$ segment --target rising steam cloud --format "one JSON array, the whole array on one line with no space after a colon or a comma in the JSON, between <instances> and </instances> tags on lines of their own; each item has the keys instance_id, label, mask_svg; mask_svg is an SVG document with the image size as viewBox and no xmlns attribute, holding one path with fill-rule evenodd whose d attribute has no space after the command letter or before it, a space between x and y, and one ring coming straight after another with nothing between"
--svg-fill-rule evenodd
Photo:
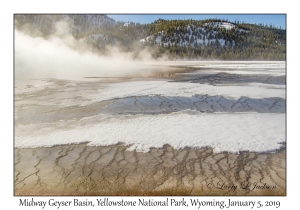
<instances>
[{"instance_id":1,"label":"rising steam cloud","mask_svg":"<svg viewBox=\"0 0 300 210\"><path fill-rule=\"evenodd\" d=\"M54 33L47 38L37 36L38 32L36 31L33 33L32 31L15 29L15 79L53 78L64 79L79 79L85 77L117 77L143 75L149 74L158 68L152 65L154 60L151 57L150 53L146 50L141 51L138 57L134 59L133 53L126 53L122 52L116 47L111 47L108 54L104 56L90 50L90 47L82 40L75 39L70 32L70 23L62 21L56 22Z\"/></svg>"}]
</instances>

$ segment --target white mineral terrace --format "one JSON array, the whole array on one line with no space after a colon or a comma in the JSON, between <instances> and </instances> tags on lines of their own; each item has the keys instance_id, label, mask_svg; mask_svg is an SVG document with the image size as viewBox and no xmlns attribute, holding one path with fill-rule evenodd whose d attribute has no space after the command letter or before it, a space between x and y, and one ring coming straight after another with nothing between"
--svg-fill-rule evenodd
<instances>
[{"instance_id":1,"label":"white mineral terrace","mask_svg":"<svg viewBox=\"0 0 300 210\"><path fill-rule=\"evenodd\" d=\"M166 65L178 66L176 72L159 72L157 76L126 78L105 78L102 74L92 78L79 78L75 80L54 78L38 78L15 81L14 161L14 195L21 195L165 195L286 195L286 91L285 62L166 62ZM178 71L179 66L186 66L182 72ZM227 185L227 189L220 189L220 185Z\"/></svg>"},{"instance_id":2,"label":"white mineral terrace","mask_svg":"<svg viewBox=\"0 0 300 210\"><path fill-rule=\"evenodd\" d=\"M157 80L153 79L115 82L79 81L55 80L31 80L37 83L25 88L16 88L15 103L15 147L39 147L73 143L90 142L89 145L112 145L120 142L131 146L127 149L147 152L152 147L161 147L167 143L177 149L187 147L212 147L215 152L227 151L236 153L247 150L261 152L279 149L285 141L285 84L273 84L260 82L236 83L234 79L230 84L219 83L223 75L214 81L215 85L176 81ZM231 64L227 62L218 65L208 64L202 64L212 69L210 74L215 76L216 72L223 71L218 67L229 69L232 64L232 68L249 73L249 69L258 68L260 72L268 73L271 77L276 77L269 70L275 68L279 71L284 72L284 62L267 63L235 62ZM201 80L201 69L196 72L197 78ZM206 77L209 70L205 70ZM18 87L18 80L15 85Z\"/></svg>"}]
</instances>

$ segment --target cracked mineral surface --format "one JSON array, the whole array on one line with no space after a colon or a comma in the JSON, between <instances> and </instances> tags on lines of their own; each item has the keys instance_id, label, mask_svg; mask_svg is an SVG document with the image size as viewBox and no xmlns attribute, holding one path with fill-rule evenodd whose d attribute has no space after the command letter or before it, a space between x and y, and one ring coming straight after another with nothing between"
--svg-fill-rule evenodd
<instances>
[{"instance_id":1,"label":"cracked mineral surface","mask_svg":"<svg viewBox=\"0 0 300 210\"><path fill-rule=\"evenodd\" d=\"M186 148L177 150L168 145L161 148L153 148L147 153L126 150L127 147L121 144L108 146L89 146L85 143L80 144L60 145L49 147L15 149L15 195L285 195L286 188L285 183L285 149L271 153L241 152L237 154L225 152L215 154L211 148ZM257 190L255 186L261 186Z\"/></svg>"},{"instance_id":2,"label":"cracked mineral surface","mask_svg":"<svg viewBox=\"0 0 300 210\"><path fill-rule=\"evenodd\" d=\"M15 120L14 181L15 195L286 195L285 115L286 111L285 86L285 62L189 62L180 64L181 71L160 73L149 78L86 78L76 81L52 79L29 80L22 84L16 81L15 86Z\"/></svg>"}]
</instances>

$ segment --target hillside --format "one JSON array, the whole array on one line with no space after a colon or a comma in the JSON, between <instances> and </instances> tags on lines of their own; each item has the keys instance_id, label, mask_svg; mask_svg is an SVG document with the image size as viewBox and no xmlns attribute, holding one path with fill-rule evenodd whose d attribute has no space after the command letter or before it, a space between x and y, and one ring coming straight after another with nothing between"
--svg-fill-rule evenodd
<instances>
[{"instance_id":1,"label":"hillside","mask_svg":"<svg viewBox=\"0 0 300 210\"><path fill-rule=\"evenodd\" d=\"M130 51L138 53L141 50L147 48L152 49L151 54L155 58L164 56L171 60L178 59L210 59L233 60L285 60L286 52L286 31L274 27L235 22L235 23L223 20L216 19L200 20L167 20L159 19L150 24L146 24L117 22L105 15L94 15L15 15L15 28L23 30L25 26L34 32L36 30L41 32L41 36L46 37L53 33L55 23L61 20L67 21L71 24L70 32L75 38L84 40L100 53L105 53L107 46L117 46L123 51Z\"/></svg>"},{"instance_id":2,"label":"hillside","mask_svg":"<svg viewBox=\"0 0 300 210\"><path fill-rule=\"evenodd\" d=\"M186 57L190 58L197 57L229 60L233 59L242 60L251 60L255 59L260 60L285 60L285 55L286 41L285 30L276 29L271 27L260 26L251 24L242 24L213 19L201 21L187 20L176 20L172 21L160 20L156 21L148 26L148 36L140 40L141 43L153 45L159 45L163 48L168 50L172 56L178 55L182 58Z\"/></svg>"},{"instance_id":3,"label":"hillside","mask_svg":"<svg viewBox=\"0 0 300 210\"><path fill-rule=\"evenodd\" d=\"M113 20L105 15L97 15L93 14L89 15L74 15L70 14L66 15L19 15L15 15L15 27L20 30L25 24L33 30L37 30L41 32L45 36L49 35L53 32L55 23L61 20L66 21L72 23L71 27L73 35L78 37L81 35L86 35L90 33L96 33L100 31L109 30L117 23Z\"/></svg>"}]
</instances>

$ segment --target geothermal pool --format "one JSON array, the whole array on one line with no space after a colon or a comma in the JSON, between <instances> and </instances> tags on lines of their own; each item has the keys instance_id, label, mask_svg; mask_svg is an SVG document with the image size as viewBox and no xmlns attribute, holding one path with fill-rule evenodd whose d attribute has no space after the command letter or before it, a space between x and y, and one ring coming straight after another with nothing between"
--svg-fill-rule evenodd
<instances>
[{"instance_id":1,"label":"geothermal pool","mask_svg":"<svg viewBox=\"0 0 300 210\"><path fill-rule=\"evenodd\" d=\"M263 152L280 149L285 141L285 115L286 111L285 62L178 62L165 64L171 66L189 67L190 71L183 73L174 73L173 77L123 78L84 78L77 80L67 80L43 78L23 81L15 80L15 147L20 148L48 147L53 145L88 142L94 146L104 146L122 143L130 146L127 150L136 150L140 152L148 152L151 147L156 147L160 148L167 143L177 149L188 147L211 147L216 152L226 151L236 153L243 151Z\"/></svg>"},{"instance_id":2,"label":"geothermal pool","mask_svg":"<svg viewBox=\"0 0 300 210\"><path fill-rule=\"evenodd\" d=\"M286 195L285 139L286 135L286 91L285 62L167 62L168 70L146 76L105 78L100 75L72 80L53 78L36 78L29 80L15 80L15 116L14 161L15 179L14 183L15 195ZM235 188L220 189L220 182ZM176 72L170 71L175 66Z\"/></svg>"}]
</instances>

